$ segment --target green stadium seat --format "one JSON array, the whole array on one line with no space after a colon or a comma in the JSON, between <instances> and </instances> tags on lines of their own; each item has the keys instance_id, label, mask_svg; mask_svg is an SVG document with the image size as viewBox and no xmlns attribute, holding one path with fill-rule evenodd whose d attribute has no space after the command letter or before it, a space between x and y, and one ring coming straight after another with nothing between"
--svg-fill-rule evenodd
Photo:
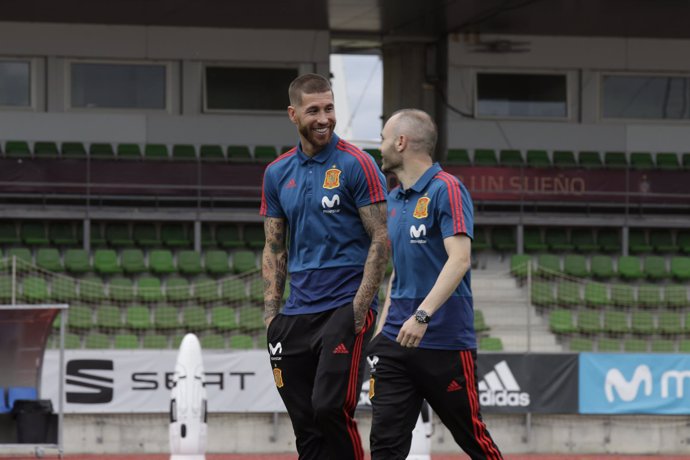
<instances>
[{"instance_id":1,"label":"green stadium seat","mask_svg":"<svg viewBox=\"0 0 690 460\"><path fill-rule=\"evenodd\" d=\"M603 318L604 323L603 328L604 331L610 334L625 334L630 330L630 326L628 324L628 318L626 313L619 311L604 311Z\"/></svg>"},{"instance_id":2,"label":"green stadium seat","mask_svg":"<svg viewBox=\"0 0 690 460\"><path fill-rule=\"evenodd\" d=\"M671 258L671 263L670 261L671 268L670 272L671 276L677 280L681 281L685 281L690 280L690 257L680 256L676 256Z\"/></svg>"},{"instance_id":3,"label":"green stadium seat","mask_svg":"<svg viewBox=\"0 0 690 460\"><path fill-rule=\"evenodd\" d=\"M553 285L550 283L542 281L533 281L531 287L531 302L535 305L543 307L547 307L556 304L556 297L553 290Z\"/></svg>"},{"instance_id":4,"label":"green stadium seat","mask_svg":"<svg viewBox=\"0 0 690 460\"><path fill-rule=\"evenodd\" d=\"M644 230L635 229L631 229L629 233L629 247L630 253L635 254L650 252L654 249L649 243L647 239L647 235L645 234Z\"/></svg>"},{"instance_id":5,"label":"green stadium seat","mask_svg":"<svg viewBox=\"0 0 690 460\"><path fill-rule=\"evenodd\" d=\"M230 269L228 253L223 250L207 250L204 254L204 267L207 273L214 275L223 275L229 273L231 269Z\"/></svg>"},{"instance_id":6,"label":"green stadium seat","mask_svg":"<svg viewBox=\"0 0 690 460\"><path fill-rule=\"evenodd\" d=\"M200 342L202 349L225 349L225 339L223 336L216 334L208 334L201 337Z\"/></svg>"},{"instance_id":7,"label":"green stadium seat","mask_svg":"<svg viewBox=\"0 0 690 460\"><path fill-rule=\"evenodd\" d=\"M22 222L20 230L20 235L23 243L30 246L39 245L48 245L49 241L45 224L42 222Z\"/></svg>"},{"instance_id":8,"label":"green stadium seat","mask_svg":"<svg viewBox=\"0 0 690 460\"><path fill-rule=\"evenodd\" d=\"M78 305L73 305L69 307L68 322L68 327L71 329L84 330L92 328L93 323L93 310L89 307Z\"/></svg>"},{"instance_id":9,"label":"green stadium seat","mask_svg":"<svg viewBox=\"0 0 690 460\"><path fill-rule=\"evenodd\" d=\"M474 149L474 165L479 166L490 167L497 166L498 164L495 151L492 149Z\"/></svg>"},{"instance_id":10,"label":"green stadium seat","mask_svg":"<svg viewBox=\"0 0 690 460\"><path fill-rule=\"evenodd\" d=\"M163 305L158 305L153 309L154 315L154 326L156 329L167 330L179 328L179 313L177 308Z\"/></svg>"},{"instance_id":11,"label":"green stadium seat","mask_svg":"<svg viewBox=\"0 0 690 460\"><path fill-rule=\"evenodd\" d=\"M216 229L216 238L219 246L223 248L236 248L243 247L245 243L240 236L239 228L236 225L231 224L227 225L219 225Z\"/></svg>"},{"instance_id":12,"label":"green stadium seat","mask_svg":"<svg viewBox=\"0 0 690 460\"><path fill-rule=\"evenodd\" d=\"M5 144L5 156L8 158L31 158L31 153L28 142L23 141L7 141Z\"/></svg>"},{"instance_id":13,"label":"green stadium seat","mask_svg":"<svg viewBox=\"0 0 690 460\"><path fill-rule=\"evenodd\" d=\"M192 298L190 287L188 280L179 276L170 276L166 282L166 298L170 301L186 301Z\"/></svg>"},{"instance_id":14,"label":"green stadium seat","mask_svg":"<svg viewBox=\"0 0 690 460\"><path fill-rule=\"evenodd\" d=\"M545 242L551 251L563 252L564 251L572 251L576 248L570 241L566 229L561 227L550 227L545 230Z\"/></svg>"},{"instance_id":15,"label":"green stadium seat","mask_svg":"<svg viewBox=\"0 0 690 460\"><path fill-rule=\"evenodd\" d=\"M214 233L211 227L207 224L202 224L201 235L201 244L202 248L211 248L216 246L217 244Z\"/></svg>"},{"instance_id":16,"label":"green stadium seat","mask_svg":"<svg viewBox=\"0 0 690 460\"><path fill-rule=\"evenodd\" d=\"M658 318L657 331L661 334L670 335L679 334L683 334L684 330L682 322L682 315L676 312L663 311L659 313Z\"/></svg>"},{"instance_id":17,"label":"green stadium seat","mask_svg":"<svg viewBox=\"0 0 690 460\"><path fill-rule=\"evenodd\" d=\"M647 352L648 346L646 340L642 339L628 339L623 341L623 347L624 351L628 353L632 353Z\"/></svg>"},{"instance_id":18,"label":"green stadium seat","mask_svg":"<svg viewBox=\"0 0 690 460\"><path fill-rule=\"evenodd\" d=\"M24 279L22 283L22 297L29 303L44 303L49 297L47 284L44 278L39 277L29 276Z\"/></svg>"},{"instance_id":19,"label":"green stadium seat","mask_svg":"<svg viewBox=\"0 0 690 460\"><path fill-rule=\"evenodd\" d=\"M639 286L638 291L638 304L642 307L653 308L657 308L662 306L661 294L661 287L654 285L644 284Z\"/></svg>"},{"instance_id":20,"label":"green stadium seat","mask_svg":"<svg viewBox=\"0 0 690 460\"><path fill-rule=\"evenodd\" d=\"M122 271L119 265L117 254L113 249L98 249L94 251L93 261L94 271L103 275L110 275L123 272Z\"/></svg>"},{"instance_id":21,"label":"green stadium seat","mask_svg":"<svg viewBox=\"0 0 690 460\"><path fill-rule=\"evenodd\" d=\"M690 353L690 340L681 339L679 342L678 351L681 353Z\"/></svg>"},{"instance_id":22,"label":"green stadium seat","mask_svg":"<svg viewBox=\"0 0 690 460\"><path fill-rule=\"evenodd\" d=\"M105 349L110 348L110 339L108 335L99 332L95 332L91 331L85 336L84 343L84 349Z\"/></svg>"},{"instance_id":23,"label":"green stadium seat","mask_svg":"<svg viewBox=\"0 0 690 460\"><path fill-rule=\"evenodd\" d=\"M152 326L149 309L147 307L140 305L131 305L126 308L125 317L125 323L127 328L135 330L143 330L150 329Z\"/></svg>"},{"instance_id":24,"label":"green stadium seat","mask_svg":"<svg viewBox=\"0 0 690 460\"><path fill-rule=\"evenodd\" d=\"M202 145L199 151L200 159L203 161L224 161L225 158L222 147L219 145Z\"/></svg>"},{"instance_id":25,"label":"green stadium seat","mask_svg":"<svg viewBox=\"0 0 690 460\"><path fill-rule=\"evenodd\" d=\"M115 153L113 147L110 143L92 143L89 147L89 156L94 159L115 159Z\"/></svg>"},{"instance_id":26,"label":"green stadium seat","mask_svg":"<svg viewBox=\"0 0 690 460\"><path fill-rule=\"evenodd\" d=\"M630 155L630 165L632 169L643 170L654 169L655 165L654 160L651 153L647 152L632 152Z\"/></svg>"},{"instance_id":27,"label":"green stadium seat","mask_svg":"<svg viewBox=\"0 0 690 460\"><path fill-rule=\"evenodd\" d=\"M265 243L265 236L264 229L263 225L248 225L244 227L244 240L248 247L255 249L263 248Z\"/></svg>"},{"instance_id":28,"label":"green stadium seat","mask_svg":"<svg viewBox=\"0 0 690 460\"><path fill-rule=\"evenodd\" d=\"M472 252L479 252L485 250L489 248L489 243L486 234L485 227L479 227L475 226L474 231L473 239L471 244Z\"/></svg>"},{"instance_id":29,"label":"green stadium seat","mask_svg":"<svg viewBox=\"0 0 690 460\"><path fill-rule=\"evenodd\" d=\"M96 324L99 328L106 329L117 329L122 327L122 319L119 307L112 305L100 305L95 309L96 317Z\"/></svg>"},{"instance_id":30,"label":"green stadium seat","mask_svg":"<svg viewBox=\"0 0 690 460\"><path fill-rule=\"evenodd\" d=\"M104 284L101 278L94 276L88 276L81 279L79 283L79 294L81 300L92 302L98 302L104 300L106 297Z\"/></svg>"},{"instance_id":31,"label":"green stadium seat","mask_svg":"<svg viewBox=\"0 0 690 460\"><path fill-rule=\"evenodd\" d=\"M143 338L143 342L142 349L168 349L168 337L163 335L155 334L150 335L145 335Z\"/></svg>"},{"instance_id":32,"label":"green stadium seat","mask_svg":"<svg viewBox=\"0 0 690 460\"><path fill-rule=\"evenodd\" d=\"M649 237L649 241L655 252L660 253L676 253L679 249L678 245L675 244L673 240L673 235L669 229L655 229L650 231Z\"/></svg>"},{"instance_id":33,"label":"green stadium seat","mask_svg":"<svg viewBox=\"0 0 690 460\"><path fill-rule=\"evenodd\" d=\"M566 151L558 150L553 152L553 166L561 168L574 168L578 166L575 157L574 153L571 151Z\"/></svg>"},{"instance_id":34,"label":"green stadium seat","mask_svg":"<svg viewBox=\"0 0 690 460\"><path fill-rule=\"evenodd\" d=\"M166 160L170 159L167 146L163 144L146 144L144 148L144 160Z\"/></svg>"},{"instance_id":35,"label":"green stadium seat","mask_svg":"<svg viewBox=\"0 0 690 460\"><path fill-rule=\"evenodd\" d=\"M36 265L41 268L49 271L58 273L64 271L59 251L55 248L39 248L36 252Z\"/></svg>"},{"instance_id":36,"label":"green stadium seat","mask_svg":"<svg viewBox=\"0 0 690 460\"><path fill-rule=\"evenodd\" d=\"M549 159L547 151L543 150L528 150L526 153L526 161L528 166L540 168L544 167L551 167L551 162Z\"/></svg>"},{"instance_id":37,"label":"green stadium seat","mask_svg":"<svg viewBox=\"0 0 690 460\"><path fill-rule=\"evenodd\" d=\"M159 278L152 276L147 275L140 277L137 281L137 291L138 299L145 302L158 302L164 300L163 293L161 287L161 282Z\"/></svg>"},{"instance_id":38,"label":"green stadium seat","mask_svg":"<svg viewBox=\"0 0 690 460\"><path fill-rule=\"evenodd\" d=\"M475 332L479 333L484 332L490 329L486 323L483 311L475 309L474 312L474 316L473 323Z\"/></svg>"},{"instance_id":39,"label":"green stadium seat","mask_svg":"<svg viewBox=\"0 0 690 460\"><path fill-rule=\"evenodd\" d=\"M226 306L217 306L212 308L211 313L211 326L217 330L225 332L234 330L239 328L237 320L236 310Z\"/></svg>"},{"instance_id":40,"label":"green stadium seat","mask_svg":"<svg viewBox=\"0 0 690 460\"><path fill-rule=\"evenodd\" d=\"M672 308L683 308L690 305L687 294L687 288L685 284L681 285L666 285L664 289L664 301L667 307Z\"/></svg>"},{"instance_id":41,"label":"green stadium seat","mask_svg":"<svg viewBox=\"0 0 690 460\"><path fill-rule=\"evenodd\" d=\"M675 341L666 339L652 339L651 344L651 352L656 353L675 353Z\"/></svg>"},{"instance_id":42,"label":"green stadium seat","mask_svg":"<svg viewBox=\"0 0 690 460\"><path fill-rule=\"evenodd\" d=\"M162 240L159 238L155 224L150 222L139 222L134 224L133 229L133 237L134 241L138 246L149 247L157 247L162 246Z\"/></svg>"},{"instance_id":43,"label":"green stadium seat","mask_svg":"<svg viewBox=\"0 0 690 460\"><path fill-rule=\"evenodd\" d=\"M494 227L491 231L491 239L493 248L502 252L514 252L517 246L516 242L515 229L511 227Z\"/></svg>"},{"instance_id":44,"label":"green stadium seat","mask_svg":"<svg viewBox=\"0 0 690 460\"><path fill-rule=\"evenodd\" d=\"M584 334L596 334L602 331L601 320L601 316L599 311L579 311L577 317L577 327L580 332Z\"/></svg>"},{"instance_id":45,"label":"green stadium seat","mask_svg":"<svg viewBox=\"0 0 690 460\"><path fill-rule=\"evenodd\" d=\"M149 267L152 273L163 274L174 273L176 269L172 252L167 249L154 249L149 252Z\"/></svg>"},{"instance_id":46,"label":"green stadium seat","mask_svg":"<svg viewBox=\"0 0 690 460\"><path fill-rule=\"evenodd\" d=\"M524 250L527 252L534 252L545 251L549 248L542 238L541 228L526 227L523 234L524 238Z\"/></svg>"},{"instance_id":47,"label":"green stadium seat","mask_svg":"<svg viewBox=\"0 0 690 460\"><path fill-rule=\"evenodd\" d=\"M501 339L497 337L480 337L479 340L479 349L482 351L492 352L490 351L498 352L503 351L503 344Z\"/></svg>"},{"instance_id":48,"label":"green stadium seat","mask_svg":"<svg viewBox=\"0 0 690 460\"><path fill-rule=\"evenodd\" d=\"M505 149L499 151L499 162L502 166L519 167L524 165L524 160L522 154L520 150L512 149Z\"/></svg>"},{"instance_id":49,"label":"green stadium seat","mask_svg":"<svg viewBox=\"0 0 690 460\"><path fill-rule=\"evenodd\" d=\"M549 326L551 331L556 334L573 334L576 330L574 324L572 312L570 310L562 309L555 309L549 315Z\"/></svg>"},{"instance_id":50,"label":"green stadium seat","mask_svg":"<svg viewBox=\"0 0 690 460\"><path fill-rule=\"evenodd\" d=\"M227 156L229 160L238 161L244 161L251 160L251 154L248 146L242 145L231 145L227 147Z\"/></svg>"},{"instance_id":51,"label":"green stadium seat","mask_svg":"<svg viewBox=\"0 0 690 460\"><path fill-rule=\"evenodd\" d=\"M590 169L599 169L603 168L603 163L599 152L593 151L583 151L578 153L578 163L580 167Z\"/></svg>"},{"instance_id":52,"label":"green stadium seat","mask_svg":"<svg viewBox=\"0 0 690 460\"><path fill-rule=\"evenodd\" d=\"M161 238L165 246L174 247L188 247L192 245L192 240L184 224L176 223L168 223L161 226Z\"/></svg>"},{"instance_id":53,"label":"green stadium seat","mask_svg":"<svg viewBox=\"0 0 690 460\"><path fill-rule=\"evenodd\" d=\"M117 158L124 160L142 160L142 154L140 146L137 144L127 143L122 144L118 144L117 149Z\"/></svg>"},{"instance_id":54,"label":"green stadium seat","mask_svg":"<svg viewBox=\"0 0 690 460\"><path fill-rule=\"evenodd\" d=\"M178 144L173 146L172 152L172 156L173 160L190 161L196 161L197 158L196 149L193 145L187 144Z\"/></svg>"},{"instance_id":55,"label":"green stadium seat","mask_svg":"<svg viewBox=\"0 0 690 460\"><path fill-rule=\"evenodd\" d=\"M66 302L70 302L76 300L78 297L76 283L73 278L61 276L53 277L51 284L51 299L55 301Z\"/></svg>"},{"instance_id":56,"label":"green stadium seat","mask_svg":"<svg viewBox=\"0 0 690 460\"><path fill-rule=\"evenodd\" d=\"M134 283L130 278L120 276L116 276L111 279L108 286L109 296L112 300L122 302L129 302L135 300Z\"/></svg>"},{"instance_id":57,"label":"green stadium seat","mask_svg":"<svg viewBox=\"0 0 690 460\"><path fill-rule=\"evenodd\" d=\"M679 248L683 253L690 254L690 230L679 230L676 237L676 242Z\"/></svg>"},{"instance_id":58,"label":"green stadium seat","mask_svg":"<svg viewBox=\"0 0 690 460\"><path fill-rule=\"evenodd\" d=\"M102 226L98 223L91 223L90 228L90 247L106 246L106 239L103 232ZM80 235L84 229L81 226L77 228Z\"/></svg>"},{"instance_id":59,"label":"green stadium seat","mask_svg":"<svg viewBox=\"0 0 690 460\"><path fill-rule=\"evenodd\" d=\"M17 232L17 228L14 222L6 221L0 223L0 245L7 245L18 244L20 241L20 239Z\"/></svg>"},{"instance_id":60,"label":"green stadium seat","mask_svg":"<svg viewBox=\"0 0 690 460\"><path fill-rule=\"evenodd\" d=\"M625 152L605 152L604 157L604 164L606 168L611 168L616 169L623 168L627 168L628 164Z\"/></svg>"},{"instance_id":61,"label":"green stadium seat","mask_svg":"<svg viewBox=\"0 0 690 460\"><path fill-rule=\"evenodd\" d=\"M569 343L569 347L570 351L575 352L590 352L594 351L594 342L590 339L579 337L573 337Z\"/></svg>"},{"instance_id":62,"label":"green stadium seat","mask_svg":"<svg viewBox=\"0 0 690 460\"><path fill-rule=\"evenodd\" d=\"M203 303L213 302L220 300L219 287L218 283L216 281L204 276L201 276L196 278L193 284L194 288L194 295L196 300Z\"/></svg>"},{"instance_id":63,"label":"green stadium seat","mask_svg":"<svg viewBox=\"0 0 690 460\"><path fill-rule=\"evenodd\" d=\"M446 160L445 164L450 164L464 166L470 166L471 163L468 151L465 149L448 149L447 154Z\"/></svg>"},{"instance_id":64,"label":"green stadium seat","mask_svg":"<svg viewBox=\"0 0 690 460\"><path fill-rule=\"evenodd\" d=\"M639 257L635 256L622 256L618 258L618 273L620 277L626 280L634 280L642 278L643 274L641 266L641 261Z\"/></svg>"},{"instance_id":65,"label":"green stadium seat","mask_svg":"<svg viewBox=\"0 0 690 460\"><path fill-rule=\"evenodd\" d=\"M265 329L265 325L263 319L263 308L244 306L239 309L239 326L244 331L256 331Z\"/></svg>"},{"instance_id":66,"label":"green stadium seat","mask_svg":"<svg viewBox=\"0 0 690 460\"><path fill-rule=\"evenodd\" d=\"M277 149L273 146L263 145L259 145L254 147L254 159L258 161L262 161L267 162L273 161L277 156Z\"/></svg>"},{"instance_id":67,"label":"green stadium seat","mask_svg":"<svg viewBox=\"0 0 690 460\"><path fill-rule=\"evenodd\" d=\"M236 334L231 336L229 340L229 348L235 350L244 350L251 349L254 347L252 338L250 336L242 334Z\"/></svg>"},{"instance_id":68,"label":"green stadium seat","mask_svg":"<svg viewBox=\"0 0 690 460\"><path fill-rule=\"evenodd\" d=\"M63 158L82 158L86 157L86 150L82 142L63 142L61 146L61 152Z\"/></svg>"},{"instance_id":69,"label":"green stadium seat","mask_svg":"<svg viewBox=\"0 0 690 460\"><path fill-rule=\"evenodd\" d=\"M124 272L129 275L141 273L147 271L144 254L142 250L137 248L126 248L121 251L121 265Z\"/></svg>"},{"instance_id":70,"label":"green stadium seat","mask_svg":"<svg viewBox=\"0 0 690 460\"><path fill-rule=\"evenodd\" d=\"M669 277L669 273L666 266L666 261L664 257L660 256L646 256L644 259L644 268L643 272L645 276L649 279L658 281Z\"/></svg>"},{"instance_id":71,"label":"green stadium seat","mask_svg":"<svg viewBox=\"0 0 690 460\"><path fill-rule=\"evenodd\" d=\"M49 141L38 141L34 143L33 153L34 151L34 157L39 158L57 158L59 155L59 151L56 143Z\"/></svg>"},{"instance_id":72,"label":"green stadium seat","mask_svg":"<svg viewBox=\"0 0 690 460\"><path fill-rule=\"evenodd\" d=\"M10 275L6 275L0 274L0 301L4 303L10 303L12 300L12 294L13 290L12 285L12 278Z\"/></svg>"},{"instance_id":73,"label":"green stadium seat","mask_svg":"<svg viewBox=\"0 0 690 460\"><path fill-rule=\"evenodd\" d=\"M75 246L80 242L75 233L72 223L68 222L51 222L49 229L49 239L53 245L62 246Z\"/></svg>"},{"instance_id":74,"label":"green stadium seat","mask_svg":"<svg viewBox=\"0 0 690 460\"><path fill-rule=\"evenodd\" d=\"M134 242L130 235L129 227L128 224L122 223L107 223L105 233L105 238L108 244L112 246L127 246L131 247L134 246Z\"/></svg>"},{"instance_id":75,"label":"green stadium seat","mask_svg":"<svg viewBox=\"0 0 690 460\"><path fill-rule=\"evenodd\" d=\"M25 247L12 247L7 250L6 256L9 263L12 263L13 258L17 260L17 269L22 271L26 271L33 263L33 258L32 253L30 249Z\"/></svg>"},{"instance_id":76,"label":"green stadium seat","mask_svg":"<svg viewBox=\"0 0 690 460\"><path fill-rule=\"evenodd\" d=\"M580 287L578 283L570 281L560 281L557 285L557 302L560 306L571 307L582 304L582 299L580 291Z\"/></svg>"},{"instance_id":77,"label":"green stadium seat","mask_svg":"<svg viewBox=\"0 0 690 460\"><path fill-rule=\"evenodd\" d=\"M249 294L250 300L255 303L263 304L264 300L264 284L262 279L253 279L250 283Z\"/></svg>"},{"instance_id":78,"label":"green stadium seat","mask_svg":"<svg viewBox=\"0 0 690 460\"><path fill-rule=\"evenodd\" d=\"M196 306L189 306L182 309L182 324L186 331L197 331L205 329L208 327L208 322L206 312L202 307Z\"/></svg>"},{"instance_id":79,"label":"green stadium seat","mask_svg":"<svg viewBox=\"0 0 690 460\"><path fill-rule=\"evenodd\" d=\"M613 352L621 352L621 343L619 340L611 338L599 338L597 341L597 352L606 352L608 353Z\"/></svg>"},{"instance_id":80,"label":"green stadium seat","mask_svg":"<svg viewBox=\"0 0 690 460\"><path fill-rule=\"evenodd\" d=\"M591 272L593 277L600 279L608 279L614 276L613 261L611 257L606 255L594 255L591 259Z\"/></svg>"},{"instance_id":81,"label":"green stadium seat","mask_svg":"<svg viewBox=\"0 0 690 460\"><path fill-rule=\"evenodd\" d=\"M201 255L199 252L191 250L182 250L177 253L177 263L179 272L185 275L196 275L202 273L201 259Z\"/></svg>"},{"instance_id":82,"label":"green stadium seat","mask_svg":"<svg viewBox=\"0 0 690 460\"><path fill-rule=\"evenodd\" d=\"M565 274L580 278L589 276L589 270L587 266L586 258L582 255L576 254L567 254L564 259L564 272Z\"/></svg>"},{"instance_id":83,"label":"green stadium seat","mask_svg":"<svg viewBox=\"0 0 690 460\"><path fill-rule=\"evenodd\" d=\"M611 304L618 307L622 307L627 308L631 307L636 303L635 299L634 290L633 286L624 284L611 285Z\"/></svg>"},{"instance_id":84,"label":"green stadium seat","mask_svg":"<svg viewBox=\"0 0 690 460\"><path fill-rule=\"evenodd\" d=\"M605 252L612 252L621 253L622 247L621 234L619 230L615 229L602 229L598 231L597 241L600 246L601 250Z\"/></svg>"},{"instance_id":85,"label":"green stadium seat","mask_svg":"<svg viewBox=\"0 0 690 460\"><path fill-rule=\"evenodd\" d=\"M681 170L678 155L675 153L661 152L656 154L656 165L658 169L669 170Z\"/></svg>"},{"instance_id":86,"label":"green stadium seat","mask_svg":"<svg viewBox=\"0 0 690 460\"><path fill-rule=\"evenodd\" d=\"M595 308L599 308L604 307L610 305L611 302L609 298L608 289L606 285L598 283L587 283L585 286L585 291L584 295L585 303L588 307Z\"/></svg>"},{"instance_id":87,"label":"green stadium seat","mask_svg":"<svg viewBox=\"0 0 690 460\"><path fill-rule=\"evenodd\" d=\"M538 273L542 276L552 276L556 274L561 273L561 261L559 256L552 254L540 254L537 259Z\"/></svg>"},{"instance_id":88,"label":"green stadium seat","mask_svg":"<svg viewBox=\"0 0 690 460\"><path fill-rule=\"evenodd\" d=\"M228 302L241 302L247 300L246 290L244 281L237 278L227 278L221 281L222 298ZM260 301L263 302L263 289Z\"/></svg>"},{"instance_id":89,"label":"green stadium seat","mask_svg":"<svg viewBox=\"0 0 690 460\"><path fill-rule=\"evenodd\" d=\"M258 268L255 255L253 251L245 250L234 251L233 256L233 271L238 274L247 273L257 270Z\"/></svg>"},{"instance_id":90,"label":"green stadium seat","mask_svg":"<svg viewBox=\"0 0 690 460\"><path fill-rule=\"evenodd\" d=\"M133 334L116 334L114 337L114 348L126 350L137 349L139 348L139 340L137 336Z\"/></svg>"}]
</instances>

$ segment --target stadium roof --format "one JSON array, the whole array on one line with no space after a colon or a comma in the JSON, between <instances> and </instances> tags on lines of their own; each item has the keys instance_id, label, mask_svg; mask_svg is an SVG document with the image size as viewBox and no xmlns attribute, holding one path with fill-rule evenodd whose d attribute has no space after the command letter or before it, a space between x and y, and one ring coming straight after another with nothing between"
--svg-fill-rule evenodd
<instances>
[{"instance_id":1,"label":"stadium roof","mask_svg":"<svg viewBox=\"0 0 690 460\"><path fill-rule=\"evenodd\" d=\"M255 1L221 0L7 0L2 2L2 21L82 23L237 28L262 28L331 30L333 49L343 51L376 48L385 43L433 41L448 34L470 32L500 34L565 35L672 38L690 38L687 20L690 16L690 2L679 0L269 0Z\"/></svg>"}]
</instances>

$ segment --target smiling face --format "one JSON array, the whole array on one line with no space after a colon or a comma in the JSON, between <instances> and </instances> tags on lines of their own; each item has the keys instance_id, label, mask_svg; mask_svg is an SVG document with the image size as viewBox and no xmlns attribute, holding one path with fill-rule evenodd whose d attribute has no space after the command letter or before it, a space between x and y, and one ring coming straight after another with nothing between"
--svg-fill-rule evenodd
<instances>
[{"instance_id":1,"label":"smiling face","mask_svg":"<svg viewBox=\"0 0 690 460\"><path fill-rule=\"evenodd\" d=\"M303 152L310 156L314 156L330 143L334 130L336 124L336 120L333 95L331 91L326 92L306 94L302 92L300 104L288 106L288 114L290 119L297 127L301 140Z\"/></svg>"}]
</instances>

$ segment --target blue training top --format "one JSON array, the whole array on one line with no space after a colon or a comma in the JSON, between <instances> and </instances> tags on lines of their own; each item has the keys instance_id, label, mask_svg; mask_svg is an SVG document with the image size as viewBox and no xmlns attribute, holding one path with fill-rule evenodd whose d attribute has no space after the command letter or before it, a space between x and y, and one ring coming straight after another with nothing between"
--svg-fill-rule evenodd
<instances>
[{"instance_id":1,"label":"blue training top","mask_svg":"<svg viewBox=\"0 0 690 460\"><path fill-rule=\"evenodd\" d=\"M408 191L396 186L388 196L388 232L391 240L395 275L391 291L391 304L382 334L394 341L403 323L411 317L431 290L448 258L443 239L462 233L473 238L473 205L468 191L456 177L442 170L438 164L433 164ZM473 322L473 301L470 284L470 271L468 270L458 287L448 300L434 313L419 348L454 350L477 348Z\"/></svg>"},{"instance_id":2,"label":"blue training top","mask_svg":"<svg viewBox=\"0 0 690 460\"><path fill-rule=\"evenodd\" d=\"M323 312L352 302L361 282L371 240L360 219L358 208L385 200L385 179L371 156L334 134L329 145L311 159L303 152L300 145L283 154L267 166L264 175L260 213L264 216L286 219L289 227L288 271L290 275L290 293L282 312L289 315ZM371 307L376 308L377 297Z\"/></svg>"}]
</instances>

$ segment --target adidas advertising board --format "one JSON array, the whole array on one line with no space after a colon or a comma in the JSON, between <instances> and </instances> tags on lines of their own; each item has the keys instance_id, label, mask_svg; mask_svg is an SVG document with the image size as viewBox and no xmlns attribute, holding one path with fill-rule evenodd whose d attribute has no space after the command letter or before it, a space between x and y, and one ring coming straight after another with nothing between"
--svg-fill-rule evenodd
<instances>
[{"instance_id":1,"label":"adidas advertising board","mask_svg":"<svg viewBox=\"0 0 690 460\"><path fill-rule=\"evenodd\" d=\"M479 353L477 361L477 378L480 404L484 413L576 413L578 409L577 399L578 393L577 354L513 354L493 353L485 354Z\"/></svg>"}]
</instances>

